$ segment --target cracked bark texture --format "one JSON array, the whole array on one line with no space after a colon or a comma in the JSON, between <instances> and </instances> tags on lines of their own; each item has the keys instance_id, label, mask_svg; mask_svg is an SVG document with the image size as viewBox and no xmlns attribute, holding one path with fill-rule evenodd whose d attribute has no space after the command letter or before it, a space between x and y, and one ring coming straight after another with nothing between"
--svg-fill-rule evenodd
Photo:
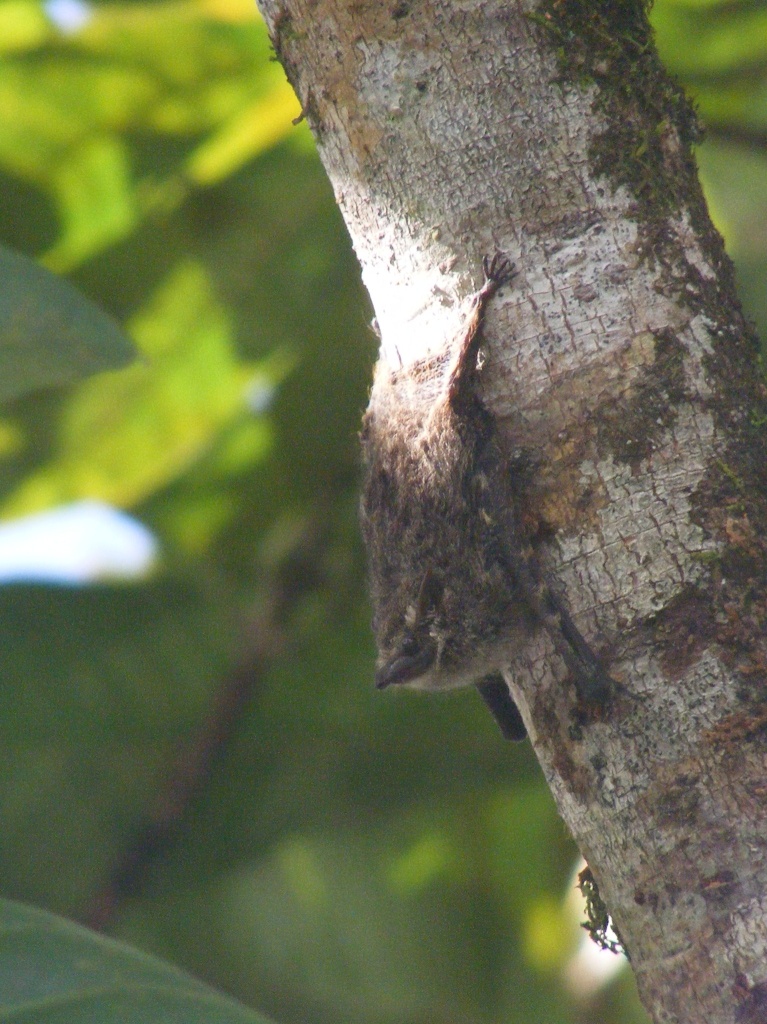
<instances>
[{"instance_id":1,"label":"cracked bark texture","mask_svg":"<svg viewBox=\"0 0 767 1024\"><path fill-rule=\"evenodd\" d=\"M755 344L734 296L731 268L705 210L689 149L694 119L656 63L642 8L625 2L552 0L548 8L500 0L258 0L279 57L302 103L353 241L381 328L381 366L414 364L449 352L486 253L507 252L520 272L487 313L482 374L483 397L498 419L509 452L532 452L534 466L524 502L525 520L541 539L541 557L561 588L580 627L625 690L604 714L583 716L550 643L541 632L520 653L507 678L558 806L592 870L636 973L641 998L656 1022L767 1022L767 703L764 628L767 611L765 397L757 369Z\"/></svg>"}]
</instances>

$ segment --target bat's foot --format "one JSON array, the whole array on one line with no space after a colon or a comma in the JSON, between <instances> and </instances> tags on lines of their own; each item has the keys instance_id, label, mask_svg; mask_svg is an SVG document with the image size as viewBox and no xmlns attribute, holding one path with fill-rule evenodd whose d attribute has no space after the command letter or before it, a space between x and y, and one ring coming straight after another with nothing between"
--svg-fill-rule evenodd
<instances>
[{"instance_id":1,"label":"bat's foot","mask_svg":"<svg viewBox=\"0 0 767 1024\"><path fill-rule=\"evenodd\" d=\"M482 264L485 281L485 286L491 285L494 292L512 279L517 273L514 265L504 253L496 252L492 257L484 256Z\"/></svg>"}]
</instances>

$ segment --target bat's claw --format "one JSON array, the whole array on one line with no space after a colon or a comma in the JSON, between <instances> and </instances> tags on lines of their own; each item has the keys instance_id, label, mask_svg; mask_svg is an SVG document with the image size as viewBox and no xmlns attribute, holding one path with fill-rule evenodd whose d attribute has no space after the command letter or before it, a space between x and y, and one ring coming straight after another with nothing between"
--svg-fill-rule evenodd
<instances>
[{"instance_id":1,"label":"bat's claw","mask_svg":"<svg viewBox=\"0 0 767 1024\"><path fill-rule=\"evenodd\" d=\"M497 288L507 283L514 277L516 272L514 264L510 261L506 255L500 252L496 252L492 257L485 255L482 262L483 271L486 284L491 282Z\"/></svg>"}]
</instances>

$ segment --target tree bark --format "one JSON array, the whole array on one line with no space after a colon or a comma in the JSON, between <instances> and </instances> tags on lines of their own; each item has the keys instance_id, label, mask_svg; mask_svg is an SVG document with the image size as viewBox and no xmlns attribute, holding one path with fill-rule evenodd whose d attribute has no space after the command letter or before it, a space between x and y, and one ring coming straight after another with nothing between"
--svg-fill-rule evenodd
<instances>
[{"instance_id":1,"label":"tree bark","mask_svg":"<svg viewBox=\"0 0 767 1024\"><path fill-rule=\"evenodd\" d=\"M466 310L464 299L479 283L482 256L500 250L515 260L519 274L487 313L481 387L509 449L536 453L523 513L541 540L541 556L583 632L604 658L623 690L603 715L584 715L546 636L539 632L510 667L509 684L561 813L590 866L632 963L644 1003L656 1022L767 1022L767 703L764 625L767 614L765 396L756 365L756 345L735 298L731 266L709 221L690 151L696 124L683 98L659 67L641 3L624 0L428 0L258 0L279 56L303 105L350 232L382 331L382 363L407 366L448 351Z\"/></svg>"}]
</instances>

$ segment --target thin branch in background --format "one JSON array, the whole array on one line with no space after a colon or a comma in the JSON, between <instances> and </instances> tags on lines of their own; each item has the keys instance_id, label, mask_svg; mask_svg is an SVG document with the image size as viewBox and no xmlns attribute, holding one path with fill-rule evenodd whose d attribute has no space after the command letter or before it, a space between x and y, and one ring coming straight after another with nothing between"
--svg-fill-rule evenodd
<instances>
[{"instance_id":1,"label":"thin branch in background","mask_svg":"<svg viewBox=\"0 0 767 1024\"><path fill-rule=\"evenodd\" d=\"M706 123L706 138L746 147L756 150L767 150L767 128L759 128L751 126L728 123Z\"/></svg>"},{"instance_id":2,"label":"thin branch in background","mask_svg":"<svg viewBox=\"0 0 767 1024\"><path fill-rule=\"evenodd\" d=\"M166 785L162 787L147 814L146 821L118 859L107 880L81 918L92 929L105 930L115 918L122 903L139 895L155 865L168 854L184 833L184 824L191 806L197 800L236 732L243 715L273 663L284 652L289 624L297 605L321 580L321 564L326 541L325 532L316 521L306 526L300 539L276 571L263 606L253 615L239 662L221 684L212 701L209 714L196 736L179 751L168 772Z\"/></svg>"}]
</instances>

